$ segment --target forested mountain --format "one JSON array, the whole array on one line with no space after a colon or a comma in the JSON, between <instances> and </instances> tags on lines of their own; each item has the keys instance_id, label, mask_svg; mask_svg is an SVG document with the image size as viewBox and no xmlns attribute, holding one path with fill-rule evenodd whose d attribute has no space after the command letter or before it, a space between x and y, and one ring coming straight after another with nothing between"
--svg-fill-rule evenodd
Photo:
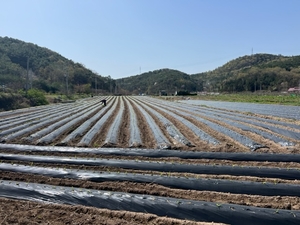
<instances>
[{"instance_id":1,"label":"forested mountain","mask_svg":"<svg viewBox=\"0 0 300 225\"><path fill-rule=\"evenodd\" d=\"M198 80L198 82L203 82L203 87L208 90L217 91L237 92L263 90L264 91L285 91L290 87L295 87L299 86L300 76L300 56L294 56L290 57L278 55L264 54L255 54L255 55L239 57L212 71L191 75L192 78Z\"/></svg>"},{"instance_id":2,"label":"forested mountain","mask_svg":"<svg viewBox=\"0 0 300 225\"><path fill-rule=\"evenodd\" d=\"M27 43L16 39L5 37L4 38L0 37L0 85L7 90L13 90L33 88L44 90L45 92L60 93L94 93L96 88L103 92L108 93L115 86L115 82L109 77L103 77L89 69L85 68L82 64L73 62L72 60L67 59L59 54L50 50L31 43Z\"/></svg>"},{"instance_id":3,"label":"forested mountain","mask_svg":"<svg viewBox=\"0 0 300 225\"><path fill-rule=\"evenodd\" d=\"M68 94L75 93L82 93L91 94L96 92L106 94L145 94L156 95L163 92L169 95L179 92L214 91L223 92L238 92L262 90L263 91L285 91L290 87L298 87L300 79L300 56L288 56L265 54L257 54L240 57L229 62L211 71L190 75L177 70L167 69L160 69L137 75L115 80L110 77L103 77L82 65L66 58L57 53L50 50L31 43L27 43L16 39L5 37L0 37L0 80L1 90L12 91L23 89L35 88L50 93Z\"/></svg>"},{"instance_id":4,"label":"forested mountain","mask_svg":"<svg viewBox=\"0 0 300 225\"><path fill-rule=\"evenodd\" d=\"M300 79L300 56L294 56L290 57L278 55L264 54L255 54L237 58L211 71L189 75L176 70L165 69L157 70L143 74L117 80L117 84L130 92L136 93L158 94L160 90L165 90L169 95L175 92L175 90L193 92L197 91L220 92L242 92L249 91L253 92L258 90L265 91L285 91L290 87L298 87Z\"/></svg>"},{"instance_id":5,"label":"forested mountain","mask_svg":"<svg viewBox=\"0 0 300 225\"><path fill-rule=\"evenodd\" d=\"M166 69L157 70L126 78L118 79L117 84L118 87L126 90L131 93L136 94L142 94L157 95L161 92L165 92L169 95L173 94L177 91L187 91L191 92L197 91L197 85L190 75L176 70Z\"/></svg>"}]
</instances>

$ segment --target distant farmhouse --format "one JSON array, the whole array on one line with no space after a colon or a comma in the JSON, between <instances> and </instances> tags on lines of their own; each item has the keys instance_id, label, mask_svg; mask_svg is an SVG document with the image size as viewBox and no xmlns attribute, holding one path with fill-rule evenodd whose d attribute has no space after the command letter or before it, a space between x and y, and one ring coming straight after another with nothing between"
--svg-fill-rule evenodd
<instances>
[{"instance_id":1,"label":"distant farmhouse","mask_svg":"<svg viewBox=\"0 0 300 225\"><path fill-rule=\"evenodd\" d=\"M288 91L290 93L300 93L300 88L299 87L295 87L293 88L289 88Z\"/></svg>"},{"instance_id":2,"label":"distant farmhouse","mask_svg":"<svg viewBox=\"0 0 300 225\"><path fill-rule=\"evenodd\" d=\"M167 96L168 95L166 91L167 90L160 90L159 93L160 96Z\"/></svg>"}]
</instances>

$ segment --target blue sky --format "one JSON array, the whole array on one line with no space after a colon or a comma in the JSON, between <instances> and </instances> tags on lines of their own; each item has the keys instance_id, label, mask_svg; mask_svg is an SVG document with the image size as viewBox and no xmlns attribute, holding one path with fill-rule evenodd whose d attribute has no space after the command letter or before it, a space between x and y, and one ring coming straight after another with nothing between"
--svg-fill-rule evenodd
<instances>
[{"instance_id":1,"label":"blue sky","mask_svg":"<svg viewBox=\"0 0 300 225\"><path fill-rule=\"evenodd\" d=\"M8 0L0 0L1 4L0 23L0 37L7 36L48 48L75 62L81 63L90 69L103 76L110 76L115 79L163 68L176 69L186 73L191 74L212 70L235 58L253 53L261 53L280 54L288 56L300 55L300 0L294 0Z\"/></svg>"}]
</instances>

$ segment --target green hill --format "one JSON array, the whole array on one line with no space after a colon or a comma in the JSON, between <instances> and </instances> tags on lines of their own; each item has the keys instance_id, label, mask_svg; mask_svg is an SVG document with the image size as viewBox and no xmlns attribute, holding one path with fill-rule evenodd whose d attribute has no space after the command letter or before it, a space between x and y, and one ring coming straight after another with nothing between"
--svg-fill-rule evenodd
<instances>
[{"instance_id":1,"label":"green hill","mask_svg":"<svg viewBox=\"0 0 300 225\"><path fill-rule=\"evenodd\" d=\"M266 91L285 91L290 87L295 87L299 86L300 76L300 56L287 56L267 54L257 54L240 57L232 60L214 70L190 75L177 70L167 69L160 69L120 79L114 80L109 77L103 77L89 69L85 68L82 64L74 62L49 49L15 39L6 37L0 37L0 91L15 92L18 90L33 88L49 93L64 94L80 93L91 94L95 93L110 94L143 94L156 95L160 93L166 93L172 96L176 91L181 93L201 91L236 92L255 91L259 90Z\"/></svg>"},{"instance_id":2,"label":"green hill","mask_svg":"<svg viewBox=\"0 0 300 225\"><path fill-rule=\"evenodd\" d=\"M290 57L278 55L264 54L255 54L255 55L239 57L212 71L191 75L192 77L200 82L203 82L203 86L205 90L233 92L253 91L257 90L270 91L286 91L290 87L299 86L300 76L300 56L294 56Z\"/></svg>"},{"instance_id":3,"label":"green hill","mask_svg":"<svg viewBox=\"0 0 300 225\"><path fill-rule=\"evenodd\" d=\"M140 94L157 95L162 91L170 95L174 94L177 91L197 91L197 85L190 75L184 73L177 70L164 69L157 70L126 78L118 79L117 82L117 86L125 90L130 93L136 94Z\"/></svg>"},{"instance_id":4,"label":"green hill","mask_svg":"<svg viewBox=\"0 0 300 225\"><path fill-rule=\"evenodd\" d=\"M40 47L34 44L21 41L16 39L5 37L0 37L0 85L7 90L16 91L14 90L34 88L42 90L46 92L55 93L85 93L87 94L95 92L95 86L100 92L104 92L108 93L114 85L114 81L109 77L103 77L86 68L81 63L76 63L71 60L67 59L59 54L46 48Z\"/></svg>"},{"instance_id":5,"label":"green hill","mask_svg":"<svg viewBox=\"0 0 300 225\"><path fill-rule=\"evenodd\" d=\"M177 91L186 92L205 91L212 92L252 92L260 90L268 92L273 91L286 91L290 87L298 87L300 79L300 56L294 56L290 57L278 55L264 54L255 54L255 55L239 57L211 71L189 75L176 70L166 69L157 70L130 77L117 80L117 85L121 88L126 90L130 93L138 94L142 93L149 94L159 94L160 90L165 90L170 95Z\"/></svg>"}]
</instances>

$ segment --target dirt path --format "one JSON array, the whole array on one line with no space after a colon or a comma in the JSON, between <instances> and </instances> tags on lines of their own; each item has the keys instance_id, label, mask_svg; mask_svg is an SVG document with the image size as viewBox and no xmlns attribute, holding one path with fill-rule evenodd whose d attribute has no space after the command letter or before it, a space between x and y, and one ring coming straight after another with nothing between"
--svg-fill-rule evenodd
<instances>
[{"instance_id":1,"label":"dirt path","mask_svg":"<svg viewBox=\"0 0 300 225\"><path fill-rule=\"evenodd\" d=\"M117 211L102 209L97 209L92 207L49 204L45 204L34 202L1 198L0 199L0 221L2 225L9 225L13 224L20 225L34 224L51 225L79 224L83 225L115 225L119 224L126 225L139 225L143 224L174 225L223 225L220 223L208 223L198 222L161 217L152 214L140 213L136 213L125 211Z\"/></svg>"}]
</instances>

